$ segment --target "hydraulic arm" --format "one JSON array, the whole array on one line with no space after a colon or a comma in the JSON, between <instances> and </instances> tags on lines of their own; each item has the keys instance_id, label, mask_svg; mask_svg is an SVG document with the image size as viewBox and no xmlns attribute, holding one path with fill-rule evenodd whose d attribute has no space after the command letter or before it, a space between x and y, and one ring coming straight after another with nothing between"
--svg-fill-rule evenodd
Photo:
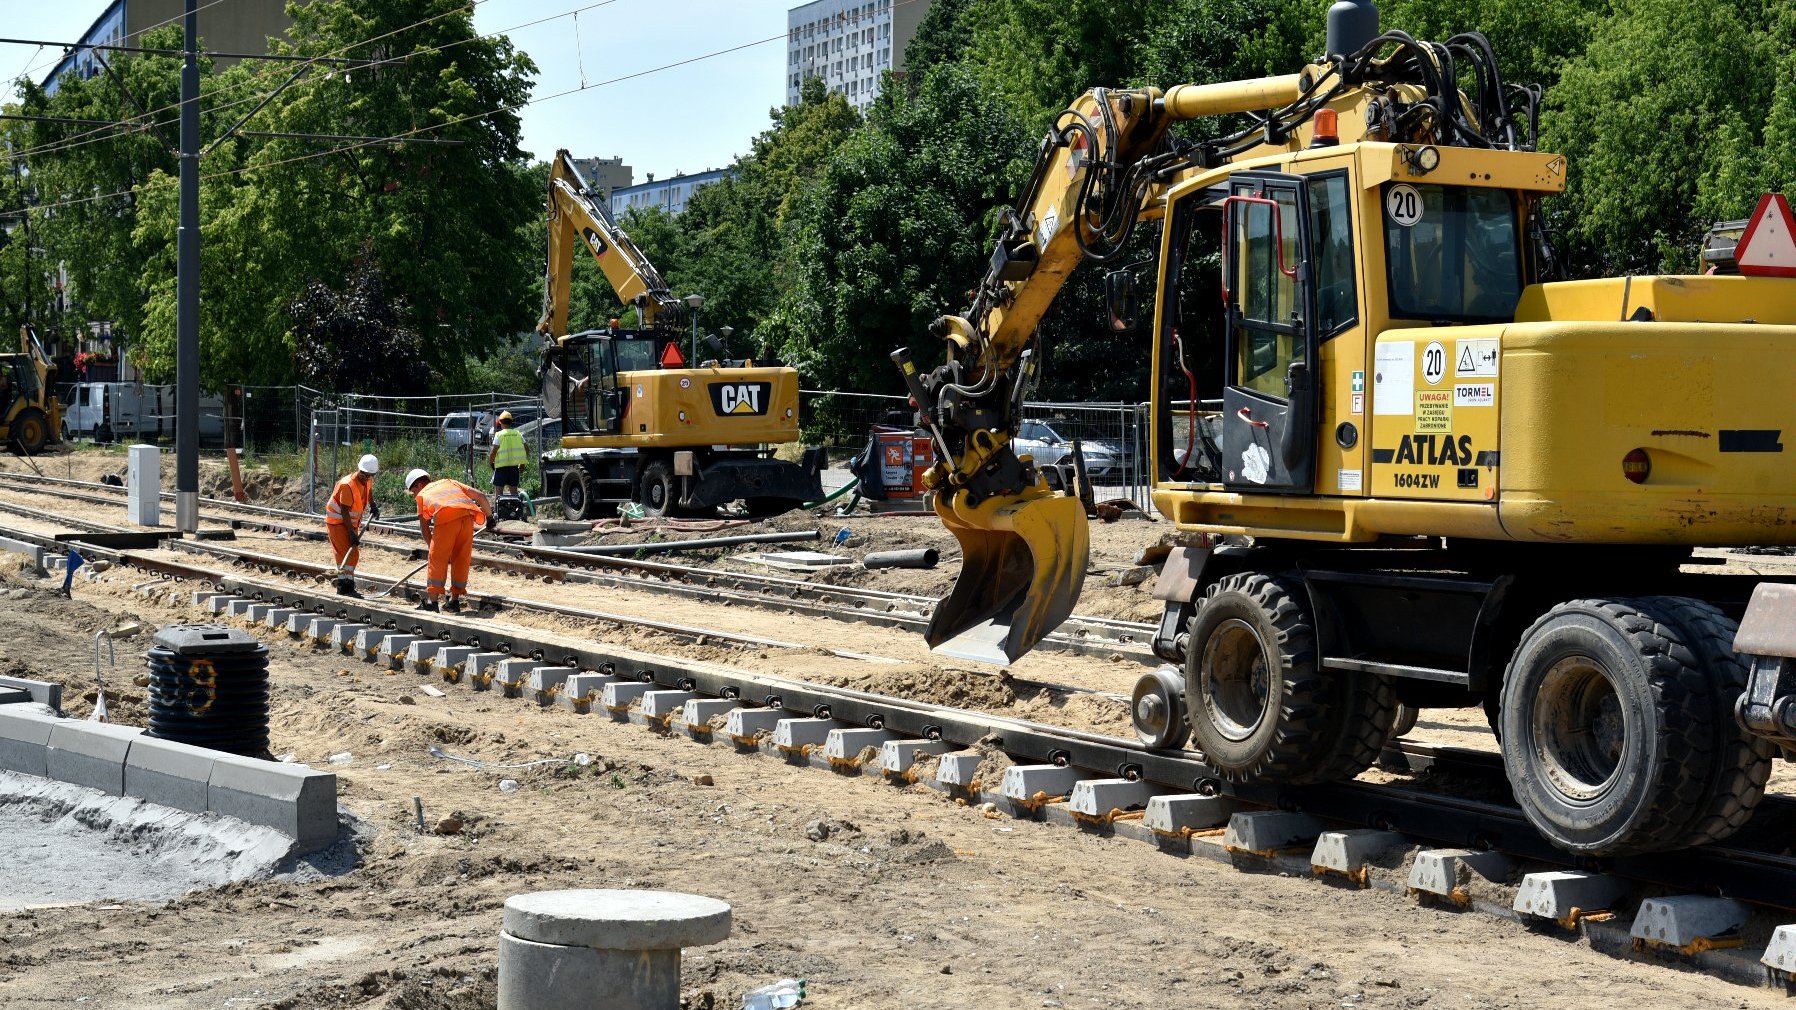
<instances>
[{"instance_id":1,"label":"hydraulic arm","mask_svg":"<svg viewBox=\"0 0 1796 1010\"><path fill-rule=\"evenodd\" d=\"M602 199L595 199L565 149L558 151L552 164L548 186L549 226L548 262L544 296L544 310L537 332L554 340L568 333L569 295L576 242L582 244L595 259L621 302L637 307L642 329L658 325L677 325L685 307L672 293L654 266L617 223Z\"/></svg>"}]
</instances>

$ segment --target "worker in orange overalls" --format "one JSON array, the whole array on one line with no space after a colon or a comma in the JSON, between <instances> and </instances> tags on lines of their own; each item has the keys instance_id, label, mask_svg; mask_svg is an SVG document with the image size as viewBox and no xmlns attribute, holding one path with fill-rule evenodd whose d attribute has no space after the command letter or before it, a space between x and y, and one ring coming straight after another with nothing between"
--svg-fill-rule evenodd
<instances>
[{"instance_id":1,"label":"worker in orange overalls","mask_svg":"<svg viewBox=\"0 0 1796 1010\"><path fill-rule=\"evenodd\" d=\"M368 523L379 514L373 503L373 482L379 468L377 457L369 454L362 457L356 470L339 480L334 487L326 507L326 529L337 567L336 588L339 595L361 599L356 589L355 569L359 561L359 543Z\"/></svg>"},{"instance_id":2,"label":"worker in orange overalls","mask_svg":"<svg viewBox=\"0 0 1796 1010\"><path fill-rule=\"evenodd\" d=\"M494 521L491 501L484 492L452 479L431 480L427 470L415 469L407 473L406 489L416 497L421 534L428 548L428 599L417 609L436 612L447 582L449 600L443 608L452 614L461 612L461 600L466 594L476 523L483 523L490 528Z\"/></svg>"}]
</instances>

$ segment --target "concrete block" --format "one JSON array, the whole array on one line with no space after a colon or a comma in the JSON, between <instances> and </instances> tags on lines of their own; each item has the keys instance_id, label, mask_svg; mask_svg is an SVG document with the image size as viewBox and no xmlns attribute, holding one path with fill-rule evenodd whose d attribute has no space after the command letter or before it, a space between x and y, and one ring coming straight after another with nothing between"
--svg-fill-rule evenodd
<instances>
[{"instance_id":1,"label":"concrete block","mask_svg":"<svg viewBox=\"0 0 1796 1010\"><path fill-rule=\"evenodd\" d=\"M191 605L209 609L210 602L216 597L229 595L214 590L204 589L193 591L191 595Z\"/></svg>"},{"instance_id":2,"label":"concrete block","mask_svg":"<svg viewBox=\"0 0 1796 1010\"><path fill-rule=\"evenodd\" d=\"M568 678L556 699L559 706L578 712L590 712L593 705L600 703L605 685L619 681L616 676L592 673L577 673Z\"/></svg>"},{"instance_id":3,"label":"concrete block","mask_svg":"<svg viewBox=\"0 0 1796 1010\"><path fill-rule=\"evenodd\" d=\"M644 695L653 690L658 690L656 685L644 682L620 680L603 686L601 704L608 714L616 721L627 721L630 709L639 702Z\"/></svg>"},{"instance_id":4,"label":"concrete block","mask_svg":"<svg viewBox=\"0 0 1796 1010\"><path fill-rule=\"evenodd\" d=\"M411 644L422 639L419 635L396 633L389 633L381 638L375 661L388 669L397 670L405 670L406 658Z\"/></svg>"},{"instance_id":5,"label":"concrete block","mask_svg":"<svg viewBox=\"0 0 1796 1010\"><path fill-rule=\"evenodd\" d=\"M509 697L519 696L523 691L530 674L537 669L549 665L541 661L514 657L498 664L492 685L503 692Z\"/></svg>"},{"instance_id":6,"label":"concrete block","mask_svg":"<svg viewBox=\"0 0 1796 1010\"><path fill-rule=\"evenodd\" d=\"M368 629L369 625L349 622L341 622L334 625L330 631L330 644L338 650L346 654L357 654L358 650L357 643L363 631Z\"/></svg>"},{"instance_id":7,"label":"concrete block","mask_svg":"<svg viewBox=\"0 0 1796 1010\"><path fill-rule=\"evenodd\" d=\"M390 630L373 626L363 626L357 633L354 639L352 654L366 662L373 663L378 659L382 642L393 633Z\"/></svg>"},{"instance_id":8,"label":"concrete block","mask_svg":"<svg viewBox=\"0 0 1796 1010\"><path fill-rule=\"evenodd\" d=\"M840 726L834 719L785 717L775 724L771 742L777 750L786 755L808 755L811 749L823 746L830 732Z\"/></svg>"},{"instance_id":9,"label":"concrete block","mask_svg":"<svg viewBox=\"0 0 1796 1010\"><path fill-rule=\"evenodd\" d=\"M695 693L689 691L659 689L645 692L640 701L640 713L644 718L666 725L682 710L687 702L697 697Z\"/></svg>"},{"instance_id":10,"label":"concrete block","mask_svg":"<svg viewBox=\"0 0 1796 1010\"><path fill-rule=\"evenodd\" d=\"M49 777L47 760L49 741L53 728L62 721L55 716L18 706L0 707L0 769L40 777Z\"/></svg>"},{"instance_id":11,"label":"concrete block","mask_svg":"<svg viewBox=\"0 0 1796 1010\"><path fill-rule=\"evenodd\" d=\"M313 851L333 843L337 833L337 776L302 766L221 754L216 761L208 785L208 811L275 828L296 840L300 852Z\"/></svg>"},{"instance_id":12,"label":"concrete block","mask_svg":"<svg viewBox=\"0 0 1796 1010\"><path fill-rule=\"evenodd\" d=\"M53 727L48 743L46 758L48 778L96 789L111 795L123 795L124 765L131 742L142 733L141 729L87 721L63 720Z\"/></svg>"},{"instance_id":13,"label":"concrete block","mask_svg":"<svg viewBox=\"0 0 1796 1010\"><path fill-rule=\"evenodd\" d=\"M61 685L25 678L0 676L0 688L23 691L33 703L44 705L60 713L61 709L62 689Z\"/></svg>"},{"instance_id":14,"label":"concrete block","mask_svg":"<svg viewBox=\"0 0 1796 1010\"><path fill-rule=\"evenodd\" d=\"M317 615L307 611L295 610L286 619L285 628L291 635L306 636L313 622L318 619Z\"/></svg>"},{"instance_id":15,"label":"concrete block","mask_svg":"<svg viewBox=\"0 0 1796 1010\"><path fill-rule=\"evenodd\" d=\"M578 672L577 668L561 666L542 666L530 672L524 684L524 693L533 698L540 704L546 706L554 704L569 678Z\"/></svg>"},{"instance_id":16,"label":"concrete block","mask_svg":"<svg viewBox=\"0 0 1796 1010\"><path fill-rule=\"evenodd\" d=\"M773 733L778 723L788 716L780 709L739 707L729 711L724 729L730 740L740 746L756 746L762 737Z\"/></svg>"},{"instance_id":17,"label":"concrete block","mask_svg":"<svg viewBox=\"0 0 1796 1010\"><path fill-rule=\"evenodd\" d=\"M24 565L28 565L33 575L46 575L44 548L39 545L0 536L0 552L22 555Z\"/></svg>"},{"instance_id":18,"label":"concrete block","mask_svg":"<svg viewBox=\"0 0 1796 1010\"><path fill-rule=\"evenodd\" d=\"M1168 837L1187 837L1196 832L1214 829L1227 824L1235 811L1235 803L1227 797L1198 794L1163 794L1150 798L1146 806L1143 820L1144 826L1157 835Z\"/></svg>"},{"instance_id":19,"label":"concrete block","mask_svg":"<svg viewBox=\"0 0 1796 1010\"><path fill-rule=\"evenodd\" d=\"M446 680L459 679L460 667L467 659L478 651L474 646L444 645L437 650L431 661L432 669ZM456 676L452 677L453 672Z\"/></svg>"},{"instance_id":20,"label":"concrete block","mask_svg":"<svg viewBox=\"0 0 1796 1010\"><path fill-rule=\"evenodd\" d=\"M1083 773L1069 766L1049 765L1016 765L1006 768L999 787L1000 796L1022 805L1035 806L1048 799L1067 796Z\"/></svg>"},{"instance_id":21,"label":"concrete block","mask_svg":"<svg viewBox=\"0 0 1796 1010\"><path fill-rule=\"evenodd\" d=\"M1787 975L1796 974L1796 925L1781 925L1776 927L1760 962L1774 971Z\"/></svg>"},{"instance_id":22,"label":"concrete block","mask_svg":"<svg viewBox=\"0 0 1796 1010\"><path fill-rule=\"evenodd\" d=\"M917 739L886 740L881 747L879 762L881 773L890 776L909 777L918 758L927 755L938 755L946 753L949 745L941 740Z\"/></svg>"},{"instance_id":23,"label":"concrete block","mask_svg":"<svg viewBox=\"0 0 1796 1010\"><path fill-rule=\"evenodd\" d=\"M1111 823L1119 813L1142 809L1153 795L1153 787L1145 782L1116 778L1104 779L1082 779L1075 783L1068 797L1068 809L1075 819L1087 823Z\"/></svg>"},{"instance_id":24,"label":"concrete block","mask_svg":"<svg viewBox=\"0 0 1796 1010\"><path fill-rule=\"evenodd\" d=\"M532 941L608 950L669 950L720 943L728 938L731 926L731 907L716 899L673 892L641 890L562 890L514 895L506 900L502 919L505 931Z\"/></svg>"},{"instance_id":25,"label":"concrete block","mask_svg":"<svg viewBox=\"0 0 1796 1010\"><path fill-rule=\"evenodd\" d=\"M737 700L714 698L694 698L687 701L676 716L675 721L682 725L688 734L708 738L713 731L710 720L726 715L740 704Z\"/></svg>"},{"instance_id":26,"label":"concrete block","mask_svg":"<svg viewBox=\"0 0 1796 1010\"><path fill-rule=\"evenodd\" d=\"M1234 813L1230 818L1223 839L1224 848L1232 853L1271 856L1283 849L1310 844L1323 832L1323 824L1311 815L1285 811L1251 811Z\"/></svg>"},{"instance_id":27,"label":"concrete block","mask_svg":"<svg viewBox=\"0 0 1796 1010\"><path fill-rule=\"evenodd\" d=\"M1747 906L1738 900L1694 895L1679 895L1644 899L1635 917L1630 934L1634 939L1658 946L1676 948L1686 953L1728 946L1736 946L1749 914Z\"/></svg>"},{"instance_id":28,"label":"concrete block","mask_svg":"<svg viewBox=\"0 0 1796 1010\"><path fill-rule=\"evenodd\" d=\"M329 617L315 617L305 626L304 633L305 637L316 644L330 644L335 627L342 623L338 619Z\"/></svg>"},{"instance_id":29,"label":"concrete block","mask_svg":"<svg viewBox=\"0 0 1796 1010\"><path fill-rule=\"evenodd\" d=\"M1472 874L1492 882L1504 882L1508 871L1508 859L1500 853L1465 849L1422 850L1416 854L1407 886L1413 891L1450 898L1462 906L1470 904L1470 896L1465 886Z\"/></svg>"},{"instance_id":30,"label":"concrete block","mask_svg":"<svg viewBox=\"0 0 1796 1010\"><path fill-rule=\"evenodd\" d=\"M230 611L230 605L240 598L227 593L210 593L204 605L205 609L209 612L216 615L228 615Z\"/></svg>"},{"instance_id":31,"label":"concrete block","mask_svg":"<svg viewBox=\"0 0 1796 1010\"><path fill-rule=\"evenodd\" d=\"M263 603L254 603L247 609L245 616L248 622L254 624L264 624L269 613L277 609L273 604Z\"/></svg>"},{"instance_id":32,"label":"concrete block","mask_svg":"<svg viewBox=\"0 0 1796 1010\"><path fill-rule=\"evenodd\" d=\"M937 765L936 781L940 784L968 788L973 788L982 784L978 780L979 769L983 761L983 756L976 753L952 753L943 755Z\"/></svg>"},{"instance_id":33,"label":"concrete block","mask_svg":"<svg viewBox=\"0 0 1796 1010\"><path fill-rule=\"evenodd\" d=\"M476 690L489 690L501 664L511 658L508 654L488 652L470 654L462 665L462 679Z\"/></svg>"},{"instance_id":34,"label":"concrete block","mask_svg":"<svg viewBox=\"0 0 1796 1010\"><path fill-rule=\"evenodd\" d=\"M1513 904L1513 910L1527 916L1556 920L1570 927L1584 914L1612 909L1618 901L1628 893L1629 887L1624 881L1611 876L1570 871L1548 871L1525 874Z\"/></svg>"},{"instance_id":35,"label":"concrete block","mask_svg":"<svg viewBox=\"0 0 1796 1010\"><path fill-rule=\"evenodd\" d=\"M247 618L252 607L259 606L266 606L266 604L258 604L254 600L243 598L232 597L227 602L227 607L224 613L228 616L234 618Z\"/></svg>"},{"instance_id":36,"label":"concrete block","mask_svg":"<svg viewBox=\"0 0 1796 1010\"><path fill-rule=\"evenodd\" d=\"M416 674L425 675L433 671L438 653L450 644L446 641L425 638L421 638L409 644L404 655L404 669Z\"/></svg>"},{"instance_id":37,"label":"concrete block","mask_svg":"<svg viewBox=\"0 0 1796 1010\"><path fill-rule=\"evenodd\" d=\"M888 741L895 738L895 734L881 729L859 728L839 728L831 731L825 739L824 756L832 765L840 767L860 767L862 763L862 754L869 748L879 749Z\"/></svg>"},{"instance_id":38,"label":"concrete block","mask_svg":"<svg viewBox=\"0 0 1796 1010\"><path fill-rule=\"evenodd\" d=\"M284 607L275 607L270 609L264 618L265 625L272 629L285 629L290 618L303 612L296 608Z\"/></svg>"},{"instance_id":39,"label":"concrete block","mask_svg":"<svg viewBox=\"0 0 1796 1010\"><path fill-rule=\"evenodd\" d=\"M1389 851L1403 847L1406 843L1402 835L1395 832L1373 829L1352 829L1340 831L1325 831L1318 838L1311 855L1312 871L1318 874L1332 873L1347 877L1364 885L1367 881L1365 867L1368 862Z\"/></svg>"},{"instance_id":40,"label":"concrete block","mask_svg":"<svg viewBox=\"0 0 1796 1010\"><path fill-rule=\"evenodd\" d=\"M177 742L141 736L131 741L124 765L124 794L150 802L198 813L208 811L208 789L214 766L221 752Z\"/></svg>"}]
</instances>

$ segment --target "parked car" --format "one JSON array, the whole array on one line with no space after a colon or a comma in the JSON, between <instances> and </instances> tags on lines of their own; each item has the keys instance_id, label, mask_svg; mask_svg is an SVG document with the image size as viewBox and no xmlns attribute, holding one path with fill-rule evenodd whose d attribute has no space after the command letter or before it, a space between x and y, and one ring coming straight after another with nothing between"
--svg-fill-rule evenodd
<instances>
[{"instance_id":1,"label":"parked car","mask_svg":"<svg viewBox=\"0 0 1796 1010\"><path fill-rule=\"evenodd\" d=\"M1046 421L1027 420L1022 422L1012 443L1016 453L1031 455L1038 464L1055 464L1071 461L1072 439L1064 437ZM1081 439L1081 449L1088 474L1095 479L1121 477L1124 455L1121 445L1111 439Z\"/></svg>"},{"instance_id":2,"label":"parked car","mask_svg":"<svg viewBox=\"0 0 1796 1010\"><path fill-rule=\"evenodd\" d=\"M481 444L489 444L496 428L497 417L499 413L509 411L513 417L513 425L520 428L526 424L540 419L543 415L543 408L533 404L522 406L499 407L483 412L479 437Z\"/></svg>"},{"instance_id":3,"label":"parked car","mask_svg":"<svg viewBox=\"0 0 1796 1010\"><path fill-rule=\"evenodd\" d=\"M174 386L111 382L82 382L69 387L63 415L64 439L84 438L103 443L124 440L141 441L175 437L175 393ZM223 401L221 397L201 395L199 406L199 435L204 440L219 440L223 433Z\"/></svg>"},{"instance_id":4,"label":"parked car","mask_svg":"<svg viewBox=\"0 0 1796 1010\"><path fill-rule=\"evenodd\" d=\"M445 444L452 449L467 449L472 438L478 445L481 416L479 412L461 411L445 415L440 424L440 431Z\"/></svg>"}]
</instances>

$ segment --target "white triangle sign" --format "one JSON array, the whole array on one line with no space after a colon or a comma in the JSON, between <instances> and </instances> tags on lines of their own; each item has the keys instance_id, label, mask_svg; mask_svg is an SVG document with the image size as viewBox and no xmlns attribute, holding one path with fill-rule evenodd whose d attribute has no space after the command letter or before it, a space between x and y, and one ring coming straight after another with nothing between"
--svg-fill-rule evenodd
<instances>
[{"instance_id":1,"label":"white triangle sign","mask_svg":"<svg viewBox=\"0 0 1796 1010\"><path fill-rule=\"evenodd\" d=\"M1783 194L1765 194L1736 248L1735 259L1743 276L1796 277L1796 220L1788 200Z\"/></svg>"}]
</instances>

